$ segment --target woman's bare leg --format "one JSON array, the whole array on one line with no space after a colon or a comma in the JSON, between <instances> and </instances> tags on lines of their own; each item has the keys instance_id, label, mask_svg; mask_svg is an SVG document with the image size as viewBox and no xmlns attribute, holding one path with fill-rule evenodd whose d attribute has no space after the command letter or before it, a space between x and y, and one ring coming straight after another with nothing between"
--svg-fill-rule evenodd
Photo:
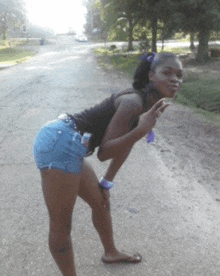
<instances>
[{"instance_id":1,"label":"woman's bare leg","mask_svg":"<svg viewBox=\"0 0 220 276\"><path fill-rule=\"evenodd\" d=\"M103 256L102 260L108 262L115 262L119 261L132 262L139 262L141 259L140 255L135 255L131 256L127 254L119 252L116 248L114 242L113 235L112 222L110 210L110 204L108 192L106 190L104 196L98 184L99 182L92 168L88 162L84 161L84 164L81 177L78 195L85 201L89 204L92 209L92 217L93 223L99 235L103 245L105 252Z\"/></svg>"},{"instance_id":2,"label":"woman's bare leg","mask_svg":"<svg viewBox=\"0 0 220 276\"><path fill-rule=\"evenodd\" d=\"M49 240L49 247L52 255L57 264L61 271L64 276L76 276L75 268L74 264L72 244L71 239L71 229L72 213L78 191L79 188L80 176L58 170L45 169L41 171L42 183L42 187L46 204L49 212L50 221Z\"/></svg>"}]
</instances>

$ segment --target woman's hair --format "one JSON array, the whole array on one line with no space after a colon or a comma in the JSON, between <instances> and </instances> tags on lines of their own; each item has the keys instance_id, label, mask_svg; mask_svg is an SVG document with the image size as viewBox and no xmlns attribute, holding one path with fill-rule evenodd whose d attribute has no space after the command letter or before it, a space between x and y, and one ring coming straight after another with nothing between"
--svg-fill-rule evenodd
<instances>
[{"instance_id":1,"label":"woman's hair","mask_svg":"<svg viewBox=\"0 0 220 276\"><path fill-rule=\"evenodd\" d=\"M171 53L162 53L158 54L154 53L149 53L141 57L141 61L136 70L134 76L134 81L132 85L134 89L141 89L145 87L149 82L149 76L148 76L150 72L154 72L157 67L164 63L170 58L177 59L177 57L175 54Z\"/></svg>"}]
</instances>

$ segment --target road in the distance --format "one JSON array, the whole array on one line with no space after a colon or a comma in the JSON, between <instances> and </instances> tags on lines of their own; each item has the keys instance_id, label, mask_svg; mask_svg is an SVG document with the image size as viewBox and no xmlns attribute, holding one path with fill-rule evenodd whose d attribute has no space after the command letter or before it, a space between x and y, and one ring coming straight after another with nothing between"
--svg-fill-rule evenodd
<instances>
[{"instance_id":1,"label":"road in the distance","mask_svg":"<svg viewBox=\"0 0 220 276\"><path fill-rule=\"evenodd\" d=\"M1 276L23 276L27 275L48 276L57 276L61 275L51 256L47 245L48 225L48 217L42 196L39 173L35 167L32 155L32 144L35 135L42 124L57 117L62 112L74 113L99 102L114 92L120 91L131 85L131 80L114 73L107 73L99 67L90 49L94 45L75 42L72 37L58 37L55 44L42 47L40 51L31 61L0 72L1 91L0 96L0 124L1 128L0 139L1 230L0 265ZM143 256L142 264L135 265L103 265L100 259L103 251L98 237L91 223L90 210L81 200L77 201L74 212L72 237L74 246L76 264L78 276L148 276L160 276L219 275L220 257L219 208L212 203L205 190L193 191L199 195L197 200L189 203L187 199L180 201L176 197L181 182L177 183L171 176L171 172L164 164L156 147L147 145L144 139L136 144L130 156L116 178L116 187L111 193L115 240L119 248L132 252L140 252ZM108 164L99 162L95 155L88 158L93 165L98 177L102 176ZM207 206L209 211L204 210L203 206ZM191 193L185 189L184 193ZM193 189L199 189L196 185Z\"/></svg>"}]
</instances>

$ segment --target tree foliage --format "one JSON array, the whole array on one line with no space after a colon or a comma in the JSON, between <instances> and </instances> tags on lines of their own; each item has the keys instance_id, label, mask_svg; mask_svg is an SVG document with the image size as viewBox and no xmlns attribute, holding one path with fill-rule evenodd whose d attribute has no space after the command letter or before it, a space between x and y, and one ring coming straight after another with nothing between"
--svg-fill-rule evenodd
<instances>
[{"instance_id":1,"label":"tree foliage","mask_svg":"<svg viewBox=\"0 0 220 276\"><path fill-rule=\"evenodd\" d=\"M165 39L171 38L175 32L182 32L186 34L190 34L191 40L191 47L193 47L193 40L196 34L197 34L199 41L198 51L196 59L200 62L206 61L208 58L208 45L210 34L211 32L220 30L220 0L119 0L95 0L100 2L101 19L105 24L106 30L114 30L115 34L120 33L128 37L129 43L129 49L132 49L133 31L138 31L142 38L144 35L143 33L146 29L146 27L150 29L152 40L151 44L152 48L151 50L155 52L157 51L156 42L157 44L158 33L160 34L160 38L162 41ZM143 32L140 29L142 28Z\"/></svg>"},{"instance_id":2,"label":"tree foliage","mask_svg":"<svg viewBox=\"0 0 220 276\"><path fill-rule=\"evenodd\" d=\"M173 35L173 31L172 18L175 6L173 2L170 0L139 0L138 23L143 26L144 29L147 26L151 31L152 44L151 42L152 49L150 49L154 52L158 51L157 50L156 41L157 43L158 32L159 30L161 37L159 38L164 39L170 37L171 32Z\"/></svg>"},{"instance_id":3,"label":"tree foliage","mask_svg":"<svg viewBox=\"0 0 220 276\"><path fill-rule=\"evenodd\" d=\"M3 39L6 39L6 35L9 28L9 27L13 26L14 27L21 27L19 26L25 23L25 13L24 4L22 0L0 0L0 34L4 35L3 36Z\"/></svg>"},{"instance_id":4,"label":"tree foliage","mask_svg":"<svg viewBox=\"0 0 220 276\"><path fill-rule=\"evenodd\" d=\"M140 1L134 0L120 0L122 1L114 0L100 0L102 8L103 20L105 20L107 27L108 25L108 30L116 29L115 30L115 31L120 30L120 29L126 31L128 36L128 50L132 50L133 48L132 44L133 38L133 31L134 27L138 22L138 16L140 5Z\"/></svg>"},{"instance_id":5,"label":"tree foliage","mask_svg":"<svg viewBox=\"0 0 220 276\"><path fill-rule=\"evenodd\" d=\"M196 59L199 62L205 62L208 58L208 44L211 31L218 30L220 29L220 6L218 0L182 0L180 1L176 0L172 0L176 3L177 21L176 21L180 31L187 33L198 33L199 44Z\"/></svg>"}]
</instances>

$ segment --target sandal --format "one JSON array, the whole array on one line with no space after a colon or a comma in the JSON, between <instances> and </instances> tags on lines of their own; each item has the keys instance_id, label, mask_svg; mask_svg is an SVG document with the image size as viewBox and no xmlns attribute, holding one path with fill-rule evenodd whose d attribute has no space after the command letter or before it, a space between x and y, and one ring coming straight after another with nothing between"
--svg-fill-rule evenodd
<instances>
[{"instance_id":1,"label":"sandal","mask_svg":"<svg viewBox=\"0 0 220 276\"><path fill-rule=\"evenodd\" d=\"M103 257L102 256L102 261L105 263L109 264L116 263L138 263L142 261L142 256L138 253L136 253L132 255L131 254L124 251L121 251L127 253L125 254L130 254L127 257L119 259L110 260L110 259L108 260Z\"/></svg>"}]
</instances>

